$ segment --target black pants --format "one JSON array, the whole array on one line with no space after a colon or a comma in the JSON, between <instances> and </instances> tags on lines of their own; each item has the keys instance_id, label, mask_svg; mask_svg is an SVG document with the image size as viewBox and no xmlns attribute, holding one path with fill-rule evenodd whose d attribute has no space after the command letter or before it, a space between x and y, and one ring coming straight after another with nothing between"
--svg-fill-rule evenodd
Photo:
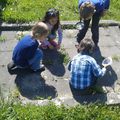
<instances>
[{"instance_id":1,"label":"black pants","mask_svg":"<svg viewBox=\"0 0 120 120\"><path fill-rule=\"evenodd\" d=\"M92 18L91 33L92 31L92 38L96 46L98 44L99 38L99 23L101 16L101 12L99 13L95 13ZM84 26L82 30L81 29L77 35L77 42L80 43L80 42L85 36L89 27L89 26L91 19L87 20L84 20Z\"/></svg>"}]
</instances>

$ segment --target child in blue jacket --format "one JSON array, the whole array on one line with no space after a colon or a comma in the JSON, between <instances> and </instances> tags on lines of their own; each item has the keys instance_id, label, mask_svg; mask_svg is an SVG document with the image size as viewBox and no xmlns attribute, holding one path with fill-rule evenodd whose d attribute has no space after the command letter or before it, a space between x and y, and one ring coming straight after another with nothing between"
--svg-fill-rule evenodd
<instances>
[{"instance_id":1,"label":"child in blue jacket","mask_svg":"<svg viewBox=\"0 0 120 120\"><path fill-rule=\"evenodd\" d=\"M28 70L33 71L31 72L41 71L41 69L43 66L40 62L42 59L43 54L41 50L38 48L41 41L42 43L46 38L48 34L48 27L45 23L41 22L38 22L32 29L31 35L27 35L25 36L18 42L13 51L12 62L8 64L8 70L10 74L18 74L16 73Z\"/></svg>"},{"instance_id":2,"label":"child in blue jacket","mask_svg":"<svg viewBox=\"0 0 120 120\"><path fill-rule=\"evenodd\" d=\"M80 29L79 32L77 35L77 42L80 43L80 41L84 38L89 27L89 25L92 18L91 33L92 31L92 39L94 42L96 46L98 46L99 38L99 23L101 16L103 16L109 8L110 0L79 0L79 7L80 17L83 21L84 22L84 26L81 31Z\"/></svg>"}]
</instances>

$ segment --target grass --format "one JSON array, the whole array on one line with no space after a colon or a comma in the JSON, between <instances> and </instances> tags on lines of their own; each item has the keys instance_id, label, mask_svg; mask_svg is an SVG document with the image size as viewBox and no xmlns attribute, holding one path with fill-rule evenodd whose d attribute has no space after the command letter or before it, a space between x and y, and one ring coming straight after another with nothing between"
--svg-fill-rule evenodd
<instances>
[{"instance_id":1,"label":"grass","mask_svg":"<svg viewBox=\"0 0 120 120\"><path fill-rule=\"evenodd\" d=\"M42 19L46 11L50 8L55 8L59 10L60 12L60 16L61 20L79 20L78 4L78 0L39 0L41 1L37 0L1 0L1 2L2 10L1 8L2 13L2 17L3 21L8 22L13 22L17 23L24 22L28 22L37 21ZM102 19L111 19L115 20L120 21L119 8L120 10L120 1L118 0L111 0L111 3L110 8L108 14Z\"/></svg>"},{"instance_id":2,"label":"grass","mask_svg":"<svg viewBox=\"0 0 120 120\"><path fill-rule=\"evenodd\" d=\"M59 58L60 63L64 63L66 66L70 60L69 54L67 53L63 45L60 50L60 60Z\"/></svg>"},{"instance_id":3,"label":"grass","mask_svg":"<svg viewBox=\"0 0 120 120\"><path fill-rule=\"evenodd\" d=\"M65 107L64 105L58 106L57 106L52 103L47 104L49 105L41 106L37 106L29 104L23 106L23 105L19 103L17 104L13 104L1 102L0 107L0 120L120 120L120 107L119 105L115 106L110 106L99 104L82 105L78 105L74 107Z\"/></svg>"},{"instance_id":4,"label":"grass","mask_svg":"<svg viewBox=\"0 0 120 120\"><path fill-rule=\"evenodd\" d=\"M1 37L0 35L0 42L5 42L6 38L6 37L2 35Z\"/></svg>"},{"instance_id":5,"label":"grass","mask_svg":"<svg viewBox=\"0 0 120 120\"><path fill-rule=\"evenodd\" d=\"M119 62L120 60L120 55L113 55L112 57L113 61Z\"/></svg>"}]
</instances>

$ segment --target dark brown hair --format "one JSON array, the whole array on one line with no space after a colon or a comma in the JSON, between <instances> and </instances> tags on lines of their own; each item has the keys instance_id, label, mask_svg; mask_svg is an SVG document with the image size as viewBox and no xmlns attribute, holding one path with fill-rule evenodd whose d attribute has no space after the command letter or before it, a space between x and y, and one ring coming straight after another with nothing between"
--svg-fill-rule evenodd
<instances>
[{"instance_id":1,"label":"dark brown hair","mask_svg":"<svg viewBox=\"0 0 120 120\"><path fill-rule=\"evenodd\" d=\"M56 24L54 25L52 31L51 29L51 33L53 33L54 34L57 30L60 24L59 15L59 11L56 9L52 8L50 9L46 12L44 17L43 20L44 23L49 22L50 19L56 17L58 18L58 20Z\"/></svg>"},{"instance_id":2,"label":"dark brown hair","mask_svg":"<svg viewBox=\"0 0 120 120\"><path fill-rule=\"evenodd\" d=\"M93 6L91 2L88 2L84 3L84 4L80 6L80 15L81 19L85 19L94 13L95 9L95 8L94 4Z\"/></svg>"},{"instance_id":3,"label":"dark brown hair","mask_svg":"<svg viewBox=\"0 0 120 120\"><path fill-rule=\"evenodd\" d=\"M94 41L88 38L81 40L80 44L79 45L79 52L87 52L89 54L92 50L93 52L93 50L95 46L94 42L92 42Z\"/></svg>"}]
</instances>

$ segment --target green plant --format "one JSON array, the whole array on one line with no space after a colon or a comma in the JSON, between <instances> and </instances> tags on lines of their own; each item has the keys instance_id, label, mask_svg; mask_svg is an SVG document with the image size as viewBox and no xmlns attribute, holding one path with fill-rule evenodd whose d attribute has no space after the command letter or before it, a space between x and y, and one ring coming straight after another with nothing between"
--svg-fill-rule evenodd
<instances>
[{"instance_id":1,"label":"green plant","mask_svg":"<svg viewBox=\"0 0 120 120\"><path fill-rule=\"evenodd\" d=\"M113 61L119 62L120 60L120 55L113 55L112 57Z\"/></svg>"},{"instance_id":2,"label":"green plant","mask_svg":"<svg viewBox=\"0 0 120 120\"><path fill-rule=\"evenodd\" d=\"M36 96L35 99L39 100L43 100L46 99L40 96Z\"/></svg>"},{"instance_id":3,"label":"green plant","mask_svg":"<svg viewBox=\"0 0 120 120\"><path fill-rule=\"evenodd\" d=\"M14 105L15 104L10 104L1 102L0 105L0 120L119 120L120 116L120 107L119 105L115 105L107 106L109 105L100 104L96 103L96 104L83 105L79 105L72 107L65 107L64 105L58 106L50 102L49 104L42 106L38 106L30 104L23 105L19 103Z\"/></svg>"},{"instance_id":4,"label":"green plant","mask_svg":"<svg viewBox=\"0 0 120 120\"><path fill-rule=\"evenodd\" d=\"M50 100L53 98L50 96L48 96L47 99Z\"/></svg>"},{"instance_id":5,"label":"green plant","mask_svg":"<svg viewBox=\"0 0 120 120\"><path fill-rule=\"evenodd\" d=\"M18 31L16 35L16 39L19 40L20 40L26 35L30 34L30 31Z\"/></svg>"},{"instance_id":6,"label":"green plant","mask_svg":"<svg viewBox=\"0 0 120 120\"><path fill-rule=\"evenodd\" d=\"M5 42L6 38L6 37L2 35L1 37L0 35L0 42Z\"/></svg>"},{"instance_id":7,"label":"green plant","mask_svg":"<svg viewBox=\"0 0 120 120\"><path fill-rule=\"evenodd\" d=\"M46 11L50 8L55 8L59 10L60 12L60 16L61 20L79 20L79 14L78 5L78 1L74 0L39 0L41 1L37 0L4 0L4 1L2 0L2 7L1 14L2 20L6 22L19 23L27 22L36 21L42 20ZM111 0L110 8L108 13L101 19L111 19L120 21L119 8L120 10L120 1L118 0Z\"/></svg>"},{"instance_id":8,"label":"green plant","mask_svg":"<svg viewBox=\"0 0 120 120\"><path fill-rule=\"evenodd\" d=\"M60 50L60 55L59 53L60 57L60 60L59 61L65 64L66 66L67 64L70 60L69 54L67 53L63 45Z\"/></svg>"}]
</instances>

